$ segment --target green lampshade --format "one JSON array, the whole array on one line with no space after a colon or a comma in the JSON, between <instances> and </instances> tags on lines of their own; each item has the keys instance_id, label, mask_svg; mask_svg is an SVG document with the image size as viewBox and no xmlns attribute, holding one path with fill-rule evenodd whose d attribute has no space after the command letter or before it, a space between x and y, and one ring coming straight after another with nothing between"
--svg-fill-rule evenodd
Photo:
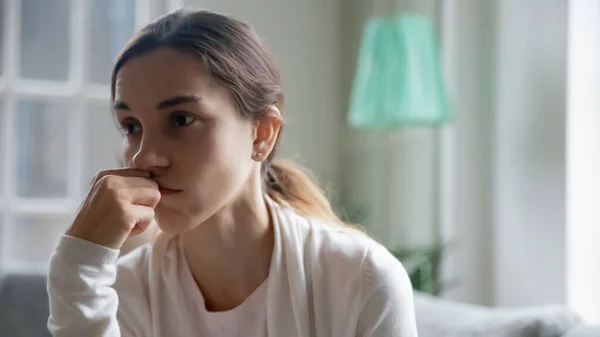
<instances>
[{"instance_id":1,"label":"green lampshade","mask_svg":"<svg viewBox=\"0 0 600 337\"><path fill-rule=\"evenodd\" d=\"M364 29L359 54L358 65L353 85L348 122L352 127L382 129L410 125L438 125L449 121L451 117L442 75L440 58L434 26L429 19L416 15L403 14L392 18L373 18L368 21Z\"/></svg>"}]
</instances>

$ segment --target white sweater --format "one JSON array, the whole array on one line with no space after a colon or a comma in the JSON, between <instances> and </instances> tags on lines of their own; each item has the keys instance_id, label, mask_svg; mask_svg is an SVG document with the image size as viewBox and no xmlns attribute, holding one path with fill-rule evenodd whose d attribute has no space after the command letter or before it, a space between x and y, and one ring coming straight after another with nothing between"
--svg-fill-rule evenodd
<instances>
[{"instance_id":1,"label":"white sweater","mask_svg":"<svg viewBox=\"0 0 600 337\"><path fill-rule=\"evenodd\" d=\"M348 337L353 336L392 337L417 337L411 285L404 268L384 247L364 236L297 215L294 211L282 208L268 199L274 224L275 242L267 285L267 332L270 337ZM183 291L181 273L188 266L177 252L177 236L162 234L154 244L140 247L116 262L119 252L84 240L66 236L62 237L51 259L48 281L51 313L48 326L54 337L90 336L185 337L198 335L198 310L194 308L195 294Z\"/></svg>"}]
</instances>

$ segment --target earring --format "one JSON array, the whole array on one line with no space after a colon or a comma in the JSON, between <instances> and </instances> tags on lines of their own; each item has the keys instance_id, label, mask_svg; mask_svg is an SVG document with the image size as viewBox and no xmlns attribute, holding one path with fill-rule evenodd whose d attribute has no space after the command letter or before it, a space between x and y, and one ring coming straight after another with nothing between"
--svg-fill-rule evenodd
<instances>
[{"instance_id":1,"label":"earring","mask_svg":"<svg viewBox=\"0 0 600 337\"><path fill-rule=\"evenodd\" d=\"M261 152L258 152L254 153L254 156L257 161L262 161L263 159L263 154Z\"/></svg>"}]
</instances>

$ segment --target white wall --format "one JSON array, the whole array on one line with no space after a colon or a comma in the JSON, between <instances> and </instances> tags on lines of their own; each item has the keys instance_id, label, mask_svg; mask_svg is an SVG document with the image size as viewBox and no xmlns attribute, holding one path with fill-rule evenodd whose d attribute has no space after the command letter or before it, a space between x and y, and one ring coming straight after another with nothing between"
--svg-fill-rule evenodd
<instances>
[{"instance_id":1,"label":"white wall","mask_svg":"<svg viewBox=\"0 0 600 337\"><path fill-rule=\"evenodd\" d=\"M505 0L498 1L497 16L497 80L494 128L494 220L493 224L494 266L494 303L500 305L531 305L547 303L565 303L565 201L565 143L567 0Z\"/></svg>"},{"instance_id":2,"label":"white wall","mask_svg":"<svg viewBox=\"0 0 600 337\"><path fill-rule=\"evenodd\" d=\"M566 0L534 0L525 2L517 0L478 1L474 0L452 0L444 2L444 54L447 77L455 102L456 118L455 129L454 236L458 239L459 249L452 261L453 270L458 274L461 286L448 297L470 302L514 306L550 303L565 303L565 258L565 176L566 40L567 19Z\"/></svg>"},{"instance_id":3,"label":"white wall","mask_svg":"<svg viewBox=\"0 0 600 337\"><path fill-rule=\"evenodd\" d=\"M498 305L523 306L550 303L566 304L591 324L600 322L600 226L600 105L599 97L600 85L600 5L598 1L574 0L534 0L526 2L515 0L498 1L497 69L494 141L494 303Z\"/></svg>"},{"instance_id":4,"label":"white wall","mask_svg":"<svg viewBox=\"0 0 600 337\"><path fill-rule=\"evenodd\" d=\"M445 66L456 109L454 159L454 235L458 240L459 248L451 264L462 285L448 297L476 303L516 306L550 303L565 303L566 282L565 211L566 207L565 186L566 170L565 141L567 0L534 0L525 2L517 0L478 1L474 0L444 0L443 34Z\"/></svg>"},{"instance_id":5,"label":"white wall","mask_svg":"<svg viewBox=\"0 0 600 337\"><path fill-rule=\"evenodd\" d=\"M454 126L454 167L449 178L453 180L452 202L453 214L451 234L457 245L457 249L450 257L449 276L456 278L459 283L457 288L448 294L449 298L480 304L491 304L492 283L491 264L492 245L490 237L491 229L491 160L492 108L494 83L495 79L492 72L495 49L493 35L495 22L493 1L465 0L444 0L442 21L444 60L446 75L451 94L455 116Z\"/></svg>"},{"instance_id":6,"label":"white wall","mask_svg":"<svg viewBox=\"0 0 600 337\"><path fill-rule=\"evenodd\" d=\"M266 41L276 56L283 77L286 94L286 122L282 142L281 156L293 157L310 167L322 181L330 183L338 182L339 161L337 161L340 129L345 115L344 102L341 97L341 44L343 39L341 21L341 0L314 0L292 1L266 0L242 1L208 0L186 0L184 5L213 10L227 14L250 23Z\"/></svg>"}]
</instances>

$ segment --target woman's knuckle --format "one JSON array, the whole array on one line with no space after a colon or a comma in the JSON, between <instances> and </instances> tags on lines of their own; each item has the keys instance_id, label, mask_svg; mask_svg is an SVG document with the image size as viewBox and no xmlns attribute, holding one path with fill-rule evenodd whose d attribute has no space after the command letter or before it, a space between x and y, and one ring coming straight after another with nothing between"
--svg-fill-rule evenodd
<instances>
[{"instance_id":1,"label":"woman's knuckle","mask_svg":"<svg viewBox=\"0 0 600 337\"><path fill-rule=\"evenodd\" d=\"M119 208L118 206L120 216L121 218L127 226L132 226L130 225L135 224L135 216L131 211L129 207L123 203L119 203Z\"/></svg>"}]
</instances>

